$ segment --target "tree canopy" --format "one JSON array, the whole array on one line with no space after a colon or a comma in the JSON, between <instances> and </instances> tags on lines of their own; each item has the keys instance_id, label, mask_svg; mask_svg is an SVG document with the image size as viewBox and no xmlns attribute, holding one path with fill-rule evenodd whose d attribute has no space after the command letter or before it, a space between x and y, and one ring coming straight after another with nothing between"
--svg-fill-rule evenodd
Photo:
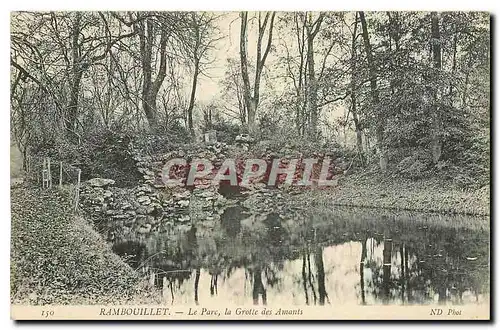
<instances>
[{"instance_id":1,"label":"tree canopy","mask_svg":"<svg viewBox=\"0 0 500 330\"><path fill-rule=\"evenodd\" d=\"M417 177L422 169L451 170L454 174L475 173L487 177L489 172L490 78L490 18L486 12L261 12L221 13L199 12L13 12L11 22L11 104L12 136L23 152L44 143L80 145L98 130L125 131L141 134L174 135L194 139L207 129L248 132L258 139L295 139L340 144L355 151L360 166L376 165L383 172L395 169Z\"/></svg>"}]
</instances>

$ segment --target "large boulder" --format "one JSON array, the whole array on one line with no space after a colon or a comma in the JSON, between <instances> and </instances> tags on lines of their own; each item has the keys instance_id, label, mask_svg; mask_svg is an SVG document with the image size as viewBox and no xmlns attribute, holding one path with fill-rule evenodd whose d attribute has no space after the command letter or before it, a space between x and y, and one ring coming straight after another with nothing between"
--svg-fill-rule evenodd
<instances>
[{"instance_id":1,"label":"large boulder","mask_svg":"<svg viewBox=\"0 0 500 330\"><path fill-rule=\"evenodd\" d=\"M250 136L247 134L241 134L236 136L235 141L237 143L253 143L254 141L254 139Z\"/></svg>"},{"instance_id":2,"label":"large boulder","mask_svg":"<svg viewBox=\"0 0 500 330\"><path fill-rule=\"evenodd\" d=\"M115 181L111 179L99 178L94 178L87 181L88 184L93 187L104 187L115 184Z\"/></svg>"},{"instance_id":3,"label":"large boulder","mask_svg":"<svg viewBox=\"0 0 500 330\"><path fill-rule=\"evenodd\" d=\"M137 199L137 200L140 204L144 205L148 205L151 204L151 200L150 197L146 196L142 196Z\"/></svg>"}]
</instances>

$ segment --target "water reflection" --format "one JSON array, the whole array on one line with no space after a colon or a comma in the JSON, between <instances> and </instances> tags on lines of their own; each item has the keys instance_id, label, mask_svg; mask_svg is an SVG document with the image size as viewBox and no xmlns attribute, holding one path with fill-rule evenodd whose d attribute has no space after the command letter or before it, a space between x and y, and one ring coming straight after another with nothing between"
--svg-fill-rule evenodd
<instances>
[{"instance_id":1,"label":"water reflection","mask_svg":"<svg viewBox=\"0 0 500 330\"><path fill-rule=\"evenodd\" d=\"M286 217L274 212L263 214L254 214L237 205L225 209L210 225L202 221L155 232L147 237L128 238L114 243L115 252L125 257L132 266L151 276L151 282L162 291L165 302L173 304L207 304L218 303L271 305L283 303L289 305L392 304L457 304L472 303L489 298L489 220L455 216L400 214L386 212L350 209L316 210L312 213L298 212Z\"/></svg>"}]
</instances>

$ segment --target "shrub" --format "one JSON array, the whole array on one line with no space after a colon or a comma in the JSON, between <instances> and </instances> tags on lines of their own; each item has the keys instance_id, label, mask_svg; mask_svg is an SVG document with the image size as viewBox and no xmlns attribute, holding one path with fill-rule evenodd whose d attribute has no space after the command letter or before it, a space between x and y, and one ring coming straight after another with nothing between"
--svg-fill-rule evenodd
<instances>
[{"instance_id":1,"label":"shrub","mask_svg":"<svg viewBox=\"0 0 500 330\"><path fill-rule=\"evenodd\" d=\"M240 125L233 123L225 121L221 121L210 125L210 127L206 126L201 128L204 132L212 129L217 132L217 141L225 143L230 144L234 143L236 136L244 132L245 131Z\"/></svg>"},{"instance_id":2,"label":"shrub","mask_svg":"<svg viewBox=\"0 0 500 330\"><path fill-rule=\"evenodd\" d=\"M426 154L425 151L417 151L410 156L406 157L398 163L397 168L400 174L404 176L409 178L416 179L423 178L429 174L428 170L431 162L429 155Z\"/></svg>"}]
</instances>

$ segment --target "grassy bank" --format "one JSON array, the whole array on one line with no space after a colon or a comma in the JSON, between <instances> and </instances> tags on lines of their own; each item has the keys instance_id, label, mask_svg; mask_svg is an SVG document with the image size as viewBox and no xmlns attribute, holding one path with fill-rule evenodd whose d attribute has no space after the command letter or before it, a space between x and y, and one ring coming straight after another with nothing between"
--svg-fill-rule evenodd
<instances>
[{"instance_id":1,"label":"grassy bank","mask_svg":"<svg viewBox=\"0 0 500 330\"><path fill-rule=\"evenodd\" d=\"M483 216L490 214L490 190L488 186L477 189L465 189L438 178L424 179L415 181L402 178L369 173L347 175L339 180L339 184L336 188L312 191L305 200L312 204L337 205L402 210L446 213L465 214Z\"/></svg>"},{"instance_id":2,"label":"grassy bank","mask_svg":"<svg viewBox=\"0 0 500 330\"><path fill-rule=\"evenodd\" d=\"M42 304L90 304L135 301L148 298L140 288L141 281L136 272L120 259L86 220L72 215L71 208L65 197L55 192L18 188L13 188L11 192L11 227L11 303Z\"/></svg>"}]
</instances>

